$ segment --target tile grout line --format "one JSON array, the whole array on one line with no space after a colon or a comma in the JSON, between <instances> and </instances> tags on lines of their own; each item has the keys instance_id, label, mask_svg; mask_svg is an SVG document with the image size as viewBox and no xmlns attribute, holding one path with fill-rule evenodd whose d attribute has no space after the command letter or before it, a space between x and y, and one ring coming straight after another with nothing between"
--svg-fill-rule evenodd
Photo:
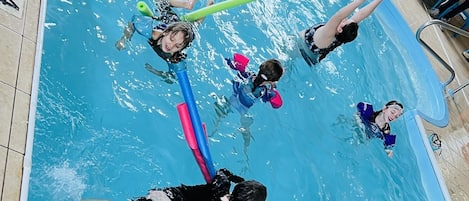
<instances>
[{"instance_id":1,"label":"tile grout line","mask_svg":"<svg viewBox=\"0 0 469 201\"><path fill-rule=\"evenodd\" d=\"M13 88L14 88L13 98L11 111L12 111L10 118L9 132L8 136L7 149L6 155L5 164L3 175L3 181L2 188L1 192L2 192L0 199L3 200L4 195L3 192L5 191L6 177L7 168L9 160L8 160L10 152L11 139L12 133L12 129L14 122L13 123L14 119L16 101L17 97L16 97L19 73L19 71L21 63L21 55L23 43L23 39L24 37L21 33L21 38L20 49L19 53L18 58L17 70L15 83Z\"/></svg>"},{"instance_id":2,"label":"tile grout line","mask_svg":"<svg viewBox=\"0 0 469 201\"><path fill-rule=\"evenodd\" d=\"M16 77L15 81L14 86L10 86L14 89L13 98L11 111L12 111L10 118L10 122L8 134L8 138L6 150L5 161L3 175L2 188L0 191L0 200L3 200L4 196L5 189L6 183L6 176L9 159L10 151L11 150L17 152L14 150L10 149L12 132L12 128L14 123L14 115L15 109L16 95L18 88L17 89L20 69L21 63L21 56L23 45L24 36L23 36L25 20L24 21L25 17L23 19L23 26L22 33L18 33L12 30L15 33L20 35L21 36L21 40L17 60L18 62L16 68ZM26 15L25 12L22 14Z\"/></svg>"}]
</instances>

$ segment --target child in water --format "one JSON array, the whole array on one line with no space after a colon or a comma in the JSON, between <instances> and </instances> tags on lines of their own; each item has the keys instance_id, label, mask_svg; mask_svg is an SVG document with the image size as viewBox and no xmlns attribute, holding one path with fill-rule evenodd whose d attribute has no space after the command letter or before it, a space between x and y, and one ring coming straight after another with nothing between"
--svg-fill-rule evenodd
<instances>
[{"instance_id":1,"label":"child in water","mask_svg":"<svg viewBox=\"0 0 469 201\"><path fill-rule=\"evenodd\" d=\"M241 115L241 126L240 131L243 135L244 141L244 150L245 154L250 143L251 135L248 127L253 123L252 117L247 114L249 108L253 106L256 101L269 102L274 109L277 109L281 107L283 103L280 94L276 89L276 82L282 77L284 70L282 65L277 59L270 59L264 62L259 66L259 70L257 74L250 72L246 70L249 60L246 56L235 52L233 59L225 58L228 66L232 69L237 71L237 77L232 81L233 85L233 93L228 100L224 95L221 99L217 97L217 102L215 102L215 109L217 113L217 119L215 125L215 129L222 118L232 111L231 108L235 108Z\"/></svg>"},{"instance_id":2,"label":"child in water","mask_svg":"<svg viewBox=\"0 0 469 201\"><path fill-rule=\"evenodd\" d=\"M403 113L403 105L394 100L389 102L380 110L375 112L372 105L368 103L362 102L357 103L357 112L362 121L366 127L366 134L368 138L379 138L384 140L384 147L386 152L389 157L392 157L393 153L392 149L394 145L396 136L391 133L391 129L389 123L395 120L400 117Z\"/></svg>"},{"instance_id":3,"label":"child in water","mask_svg":"<svg viewBox=\"0 0 469 201\"><path fill-rule=\"evenodd\" d=\"M135 201L265 201L267 196L267 188L262 184L253 180L246 181L242 178L233 174L226 169L219 169L210 183L201 185L191 186L182 185L177 187L168 187L161 189L153 189L149 190L148 195L144 197L137 198ZM236 183L232 192L230 193L231 182Z\"/></svg>"},{"instance_id":4,"label":"child in water","mask_svg":"<svg viewBox=\"0 0 469 201\"><path fill-rule=\"evenodd\" d=\"M186 22L181 22L178 15L172 10L172 7L183 7L188 9L192 9L194 1L165 0L161 0L157 3L158 11L161 15L159 17L153 16L134 15L132 19L124 29L124 33L120 40L117 41L115 45L118 50L124 50L127 41L130 41L135 31L139 34L147 38L149 44L157 54L169 64L175 64L182 61L186 58L186 54L182 51L189 46L195 37L193 24ZM173 82L170 80L175 78L174 77L173 71L180 69L173 69L175 65L169 65L169 71L165 72L155 69L148 64L146 64L146 69L155 74L165 79L169 83ZM201 23L205 18L201 18L195 23ZM209 0L208 5L214 4L212 0Z\"/></svg>"},{"instance_id":5,"label":"child in water","mask_svg":"<svg viewBox=\"0 0 469 201\"><path fill-rule=\"evenodd\" d=\"M309 66L316 64L326 57L328 53L329 53L339 46L352 41L358 36L358 24L363 20L369 16L382 1L383 0L374 0L351 17L347 17L362 4L366 0L355 0L339 10L326 22L318 23L300 33L302 41L299 46L301 54Z\"/></svg>"}]
</instances>

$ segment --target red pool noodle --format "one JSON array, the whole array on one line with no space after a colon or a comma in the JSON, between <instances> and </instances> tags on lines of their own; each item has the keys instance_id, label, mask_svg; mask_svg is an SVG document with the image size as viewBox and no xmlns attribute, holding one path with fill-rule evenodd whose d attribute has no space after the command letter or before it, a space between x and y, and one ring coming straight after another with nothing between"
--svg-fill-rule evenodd
<instances>
[{"instance_id":1,"label":"red pool noodle","mask_svg":"<svg viewBox=\"0 0 469 201\"><path fill-rule=\"evenodd\" d=\"M177 104L177 108L180 119L183 129L185 138L188 144L191 149L193 154L206 181L208 184L211 180L211 178L208 169L205 164L206 164L200 151L197 142L190 117L187 107L185 103ZM203 126L205 132L205 127L203 124Z\"/></svg>"}]
</instances>

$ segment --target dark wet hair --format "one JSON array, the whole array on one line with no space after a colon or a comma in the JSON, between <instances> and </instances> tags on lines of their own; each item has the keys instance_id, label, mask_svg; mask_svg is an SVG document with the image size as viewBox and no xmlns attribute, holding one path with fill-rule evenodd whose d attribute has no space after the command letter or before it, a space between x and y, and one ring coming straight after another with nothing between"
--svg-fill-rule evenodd
<instances>
[{"instance_id":1,"label":"dark wet hair","mask_svg":"<svg viewBox=\"0 0 469 201\"><path fill-rule=\"evenodd\" d=\"M174 22L170 24L169 25L163 32L164 33L171 33L172 36L177 34L178 32L182 32L184 36L183 44L183 48L180 50L182 50L188 47L193 40L194 40L195 36L193 29L191 24L187 22Z\"/></svg>"},{"instance_id":2,"label":"dark wet hair","mask_svg":"<svg viewBox=\"0 0 469 201\"><path fill-rule=\"evenodd\" d=\"M404 109L403 105L397 101L395 100L391 100L393 101L389 101L388 104L387 102L385 106L397 105L401 107L403 109Z\"/></svg>"},{"instance_id":3,"label":"dark wet hair","mask_svg":"<svg viewBox=\"0 0 469 201\"><path fill-rule=\"evenodd\" d=\"M180 32L183 33L184 37L183 43L183 47L178 51L169 56L165 57L161 54L157 52L161 57L169 62L173 63L177 63L185 59L187 55L181 51L185 49L190 46L191 42L194 40L195 36L193 28L191 24L187 22L173 22L166 28L160 36L153 41L150 42L154 43L152 45L154 49L157 48L161 49L161 47L155 47L157 43L157 41L161 40L164 36L165 34L169 34L173 36Z\"/></svg>"},{"instance_id":4,"label":"dark wet hair","mask_svg":"<svg viewBox=\"0 0 469 201\"><path fill-rule=\"evenodd\" d=\"M267 197L267 191L266 187L262 184L258 182L253 180L248 180L250 181L244 181L236 184L230 196L229 201L265 201Z\"/></svg>"},{"instance_id":5,"label":"dark wet hair","mask_svg":"<svg viewBox=\"0 0 469 201\"><path fill-rule=\"evenodd\" d=\"M278 60L274 59L269 59L261 64L259 68L259 71L255 79L253 85L254 83L253 91L254 89L265 81L274 81L272 82L278 81L283 74L283 68L281 64Z\"/></svg>"},{"instance_id":6,"label":"dark wet hair","mask_svg":"<svg viewBox=\"0 0 469 201\"><path fill-rule=\"evenodd\" d=\"M358 34L358 25L356 22L352 22L342 27L342 32L337 34L336 37L336 38L339 42L346 43L353 41L356 38Z\"/></svg>"},{"instance_id":7,"label":"dark wet hair","mask_svg":"<svg viewBox=\"0 0 469 201\"><path fill-rule=\"evenodd\" d=\"M403 105L397 101L396 100L392 100L385 104L386 108L387 106L396 105L400 107L402 108L400 109L404 109ZM381 110L374 112L372 117L373 123L374 121L374 120L376 117L378 115L383 111Z\"/></svg>"}]
</instances>

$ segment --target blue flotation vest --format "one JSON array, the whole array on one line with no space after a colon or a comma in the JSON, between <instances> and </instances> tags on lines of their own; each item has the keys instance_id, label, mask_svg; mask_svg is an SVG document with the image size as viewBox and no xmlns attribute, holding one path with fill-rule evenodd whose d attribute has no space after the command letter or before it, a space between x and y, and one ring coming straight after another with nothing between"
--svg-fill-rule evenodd
<instances>
[{"instance_id":1,"label":"blue flotation vest","mask_svg":"<svg viewBox=\"0 0 469 201\"><path fill-rule=\"evenodd\" d=\"M390 149L394 146L396 138L396 135L390 134L392 133L386 134L385 135L376 123L375 123L373 119L374 115L373 107L370 103L361 102L357 104L357 110L360 117L365 127L365 132L368 138L378 138L383 140L384 142L385 149Z\"/></svg>"},{"instance_id":2,"label":"blue flotation vest","mask_svg":"<svg viewBox=\"0 0 469 201\"><path fill-rule=\"evenodd\" d=\"M260 99L261 101L266 102L270 101L277 94L271 90L271 86L267 85L259 86L253 90L254 86L253 79L254 74L248 74L248 76L244 77L247 72L243 75L237 76L243 80L236 81L238 80L233 80L233 94L230 100L231 104L242 114L246 113L249 108L253 106L256 101Z\"/></svg>"}]
</instances>

